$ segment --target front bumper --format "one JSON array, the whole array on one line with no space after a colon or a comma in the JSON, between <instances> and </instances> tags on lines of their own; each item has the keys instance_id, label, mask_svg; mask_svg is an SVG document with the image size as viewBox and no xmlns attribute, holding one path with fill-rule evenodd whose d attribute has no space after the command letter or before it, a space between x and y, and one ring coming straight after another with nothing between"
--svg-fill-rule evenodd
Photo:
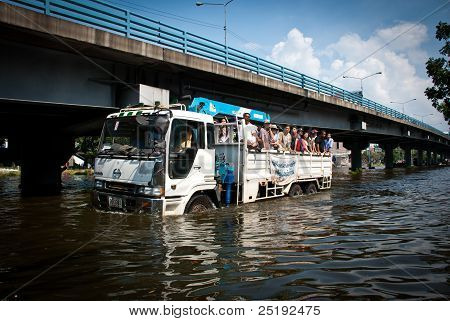
<instances>
[{"instance_id":1,"label":"front bumper","mask_svg":"<svg viewBox=\"0 0 450 321\"><path fill-rule=\"evenodd\" d=\"M152 198L132 196L122 195L112 193L104 191L97 190L93 190L91 194L91 198L94 208L105 211L116 211L136 213L159 214L163 214L164 210L164 200L159 198ZM111 203L110 198L120 199L121 206L115 207L110 206Z\"/></svg>"}]
</instances>

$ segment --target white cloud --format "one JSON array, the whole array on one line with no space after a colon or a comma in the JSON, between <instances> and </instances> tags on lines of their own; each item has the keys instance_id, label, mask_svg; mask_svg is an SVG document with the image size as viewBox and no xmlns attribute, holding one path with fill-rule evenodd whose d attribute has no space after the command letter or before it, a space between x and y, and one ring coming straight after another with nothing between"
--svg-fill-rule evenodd
<instances>
[{"instance_id":1,"label":"white cloud","mask_svg":"<svg viewBox=\"0 0 450 321\"><path fill-rule=\"evenodd\" d=\"M332 62L331 67L334 70L338 70L342 68L344 63L343 60L337 59L336 59Z\"/></svg>"},{"instance_id":2,"label":"white cloud","mask_svg":"<svg viewBox=\"0 0 450 321\"><path fill-rule=\"evenodd\" d=\"M385 43L390 41L394 38L398 38L390 44L389 48L394 51L401 50L413 49L417 48L426 40L427 36L427 29L425 25L421 24L416 25L408 22L404 22L389 28L379 29L375 32L375 38L379 39L380 41ZM399 38L396 37L401 34L402 34Z\"/></svg>"},{"instance_id":3,"label":"white cloud","mask_svg":"<svg viewBox=\"0 0 450 321\"><path fill-rule=\"evenodd\" d=\"M377 75L363 81L364 96L387 106L401 111L401 106L397 104L390 104L391 101L403 102L413 98L417 100L405 105L405 113L413 117L420 119L416 114L423 115L433 113L433 116L427 117L426 121L432 125L443 121L442 114L438 113L424 95L424 89L432 84L428 77L417 75L417 67L422 68L428 55L422 46L427 39L427 30L425 25L420 24L415 27L346 73L347 76L362 77L381 71L383 75ZM329 45L317 55L313 45L313 38L305 37L302 32L294 28L288 34L286 39L274 45L272 52L269 58L280 64L328 82L400 34L413 26L411 23L402 22L394 26L377 30L368 38L364 39L356 33L343 35L335 42ZM344 79L340 76L333 84L348 90L360 90L360 81L353 79ZM434 126L445 131L449 128L444 124Z\"/></svg>"},{"instance_id":4,"label":"white cloud","mask_svg":"<svg viewBox=\"0 0 450 321\"><path fill-rule=\"evenodd\" d=\"M272 60L284 66L317 78L320 74L320 68L321 66L320 59L315 56L313 47L312 46L313 39L308 37L304 37L303 33L298 30L295 28L290 30L285 40L278 43L274 46L268 59Z\"/></svg>"},{"instance_id":5,"label":"white cloud","mask_svg":"<svg viewBox=\"0 0 450 321\"><path fill-rule=\"evenodd\" d=\"M252 51L256 51L261 49L263 47L259 44L254 42L248 42L243 44L244 49Z\"/></svg>"}]
</instances>

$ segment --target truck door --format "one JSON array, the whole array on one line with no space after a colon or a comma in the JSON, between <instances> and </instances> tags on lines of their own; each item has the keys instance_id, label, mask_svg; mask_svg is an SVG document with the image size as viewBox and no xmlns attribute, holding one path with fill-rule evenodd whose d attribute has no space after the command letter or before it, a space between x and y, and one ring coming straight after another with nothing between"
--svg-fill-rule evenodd
<instances>
[{"instance_id":1,"label":"truck door","mask_svg":"<svg viewBox=\"0 0 450 321\"><path fill-rule=\"evenodd\" d=\"M214 149L206 145L206 127L204 122L181 119L174 119L171 126L169 148L169 158L168 171L170 188L166 188L166 196L185 196L197 188L204 189L205 185L215 184L214 177Z\"/></svg>"}]
</instances>

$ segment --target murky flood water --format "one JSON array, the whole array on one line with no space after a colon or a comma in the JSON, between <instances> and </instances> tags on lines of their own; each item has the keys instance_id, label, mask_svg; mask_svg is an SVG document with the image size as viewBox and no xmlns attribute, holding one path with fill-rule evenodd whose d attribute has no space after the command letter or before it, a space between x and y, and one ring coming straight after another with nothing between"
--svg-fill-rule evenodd
<instances>
[{"instance_id":1,"label":"murky flood water","mask_svg":"<svg viewBox=\"0 0 450 321\"><path fill-rule=\"evenodd\" d=\"M97 213L89 208L89 191L92 181L85 177L64 177L64 192L58 197L21 198L16 189L19 179L15 177L0 178L0 294L3 298L53 265L53 267L9 298L23 300L88 300L145 299L149 300L260 299L446 299L450 296L449 273L450 235L449 230L450 210L449 189L450 171L449 167L427 170L413 170L397 169L392 172L376 170L353 177L346 173L336 174L331 191L296 199L285 198L217 211L205 215L161 218L146 216ZM79 247L77 252L55 265L60 260Z\"/></svg>"}]
</instances>

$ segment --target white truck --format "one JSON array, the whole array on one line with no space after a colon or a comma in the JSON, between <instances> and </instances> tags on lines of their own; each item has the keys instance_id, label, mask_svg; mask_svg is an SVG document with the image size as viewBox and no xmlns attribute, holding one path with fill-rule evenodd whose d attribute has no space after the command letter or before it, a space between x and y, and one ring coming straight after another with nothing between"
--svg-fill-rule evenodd
<instances>
[{"instance_id":1,"label":"white truck","mask_svg":"<svg viewBox=\"0 0 450 321\"><path fill-rule=\"evenodd\" d=\"M105 122L94 170L95 184L92 195L93 206L99 210L145 213L160 213L164 215L175 215L200 212L225 205L247 203L289 195L294 196L313 193L331 187L332 169L331 155L315 155L287 152L250 150L245 143L250 132L243 130L239 114L229 123L215 123L213 116L195 111L188 111L184 105L175 104L165 107L153 106L126 108L108 116ZM220 131L229 133L227 139L219 138Z\"/></svg>"}]
</instances>

